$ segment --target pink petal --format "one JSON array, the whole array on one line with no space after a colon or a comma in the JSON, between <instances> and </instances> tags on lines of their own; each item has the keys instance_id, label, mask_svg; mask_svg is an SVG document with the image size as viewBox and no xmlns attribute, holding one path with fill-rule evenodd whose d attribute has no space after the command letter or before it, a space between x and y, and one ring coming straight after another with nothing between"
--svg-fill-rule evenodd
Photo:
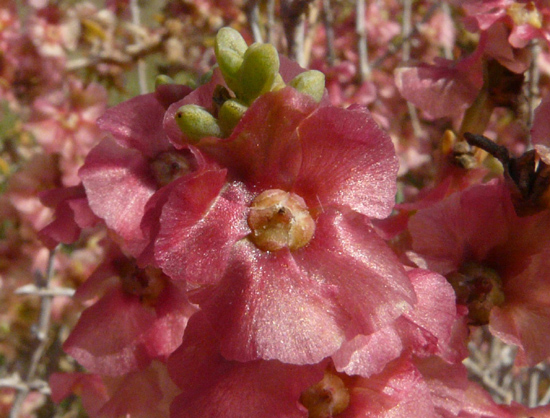
<instances>
[{"instance_id":1,"label":"pink petal","mask_svg":"<svg viewBox=\"0 0 550 418\"><path fill-rule=\"evenodd\" d=\"M518 345L520 349L520 361L532 366L550 356L550 333L547 326L550 322L550 284L548 277L550 270L550 252L547 252L530 257L529 267L516 276L506 278L504 285L504 290L506 297L505 303L501 308L496 307L491 311L490 324L490 332L510 344Z\"/></svg>"},{"instance_id":2,"label":"pink petal","mask_svg":"<svg viewBox=\"0 0 550 418\"><path fill-rule=\"evenodd\" d=\"M167 110L171 104L180 100L181 100L194 90L190 87L185 85L173 84L164 84L156 87L155 92L155 97L158 102Z\"/></svg>"},{"instance_id":3,"label":"pink petal","mask_svg":"<svg viewBox=\"0 0 550 418\"><path fill-rule=\"evenodd\" d=\"M298 135L302 148L302 162L299 175L293 187L293 191L305 199L310 207L325 207L331 205L343 205L371 217L380 218L388 216L393 208L396 189L396 179L398 163L393 144L387 134L379 128L365 108L358 107L345 109L322 107L301 123L298 128Z\"/></svg>"},{"instance_id":4,"label":"pink petal","mask_svg":"<svg viewBox=\"0 0 550 418\"><path fill-rule=\"evenodd\" d=\"M395 73L397 87L403 97L421 109L433 118L449 117L458 118L462 116L465 109L473 103L481 86L472 83L468 71L472 71L471 67L464 70L445 61L435 65L421 64L417 66L398 68ZM481 72L481 68L473 69Z\"/></svg>"},{"instance_id":5,"label":"pink petal","mask_svg":"<svg viewBox=\"0 0 550 418\"><path fill-rule=\"evenodd\" d=\"M239 418L252 417L265 418L276 417L303 418L307 417L307 412L298 402L301 392L321 379L324 366L296 366L273 361L253 361L244 363L226 360L219 353L219 344L203 315L199 313L191 319L181 347L169 358L168 367L171 375L183 392L172 403L170 417L175 418L193 418L197 417L212 418L222 417L227 418Z\"/></svg>"},{"instance_id":6,"label":"pink petal","mask_svg":"<svg viewBox=\"0 0 550 418\"><path fill-rule=\"evenodd\" d=\"M518 418L505 410L504 406L498 405L496 403L485 389L475 382L470 381L466 393L466 398L463 409L458 416L460 418Z\"/></svg>"},{"instance_id":7,"label":"pink petal","mask_svg":"<svg viewBox=\"0 0 550 418\"><path fill-rule=\"evenodd\" d=\"M286 363L300 364L315 363L336 351L344 340L344 329L349 319L346 312L334 303L336 287L321 282L321 280L301 269L287 250L271 253L261 251L246 239L236 244L225 275L215 290L201 305L221 337L221 350L224 357L240 361L248 361L258 359L277 359Z\"/></svg>"},{"instance_id":8,"label":"pink petal","mask_svg":"<svg viewBox=\"0 0 550 418\"><path fill-rule=\"evenodd\" d=\"M167 275L176 280L187 280L193 283L215 283L224 271L233 244L250 232L246 223L245 202L250 199L238 184L228 185L223 195L218 196L225 182L226 170L210 170L180 179L178 185L174 186L166 203L163 208L160 220L160 229L155 244L155 259Z\"/></svg>"},{"instance_id":9,"label":"pink petal","mask_svg":"<svg viewBox=\"0 0 550 418\"><path fill-rule=\"evenodd\" d=\"M371 375L381 373L387 364L400 356L403 348L400 337L391 325L369 335L358 335L351 340L345 342L342 346L332 357L336 370L343 372L349 375L359 375L363 377L370 377Z\"/></svg>"},{"instance_id":10,"label":"pink petal","mask_svg":"<svg viewBox=\"0 0 550 418\"><path fill-rule=\"evenodd\" d=\"M436 416L430 396L429 388L423 380L421 374L407 358L401 358L389 364L383 372L367 379L363 378L358 379L350 389L351 401L349 407L341 414L342 418L364 417L369 418L423 418Z\"/></svg>"},{"instance_id":11,"label":"pink petal","mask_svg":"<svg viewBox=\"0 0 550 418\"><path fill-rule=\"evenodd\" d=\"M413 239L413 249L426 259L429 267L441 274L446 274L459 268L464 261L481 261L485 259L492 248L506 242L509 232L508 226L505 190L502 184L492 184L475 186L461 193L456 193L429 208L419 210L409 221L409 229Z\"/></svg>"},{"instance_id":12,"label":"pink petal","mask_svg":"<svg viewBox=\"0 0 550 418\"><path fill-rule=\"evenodd\" d=\"M145 334L149 331L155 320L155 314L149 310L144 309L137 297L127 295L118 289L114 289L93 305L83 312L77 324L63 345L64 350L90 371L105 375L121 375L147 366L151 359L142 340Z\"/></svg>"},{"instance_id":13,"label":"pink petal","mask_svg":"<svg viewBox=\"0 0 550 418\"><path fill-rule=\"evenodd\" d=\"M201 148L228 169L230 178L235 178L261 190L274 188L288 189L297 176L300 165L301 153L299 143L295 135L296 128L318 105L309 96L302 94L291 88L286 88L277 92L265 94L255 101L242 118L230 137L225 140L209 141L199 144Z\"/></svg>"},{"instance_id":14,"label":"pink petal","mask_svg":"<svg viewBox=\"0 0 550 418\"><path fill-rule=\"evenodd\" d=\"M404 345L412 348L415 355L425 357L434 354L441 355L449 345L452 333L452 328L457 318L455 301L456 297L452 287L443 276L427 270L415 269L407 273L413 285L418 301L412 310L405 313L399 321L403 323L396 324L405 342Z\"/></svg>"},{"instance_id":15,"label":"pink petal","mask_svg":"<svg viewBox=\"0 0 550 418\"><path fill-rule=\"evenodd\" d=\"M163 122L165 109L161 103L155 98L155 93L135 97L107 110L97 123L102 130L111 133L115 139L120 145L138 150L144 155L148 157L153 157L163 151L167 151L171 148L163 129Z\"/></svg>"},{"instance_id":16,"label":"pink petal","mask_svg":"<svg viewBox=\"0 0 550 418\"><path fill-rule=\"evenodd\" d=\"M53 373L50 377L48 382L51 390L51 398L55 403L59 403L73 393L81 394L82 405L87 414L93 418L97 417L98 412L107 401L109 397L105 386L100 377L97 375L82 373Z\"/></svg>"},{"instance_id":17,"label":"pink petal","mask_svg":"<svg viewBox=\"0 0 550 418\"><path fill-rule=\"evenodd\" d=\"M463 407L465 399L465 394L468 384L468 373L466 367L460 362L453 364L449 364L439 357L435 356L415 361L415 364L422 374L423 378L430 390L430 396L439 418L452 418L456 417Z\"/></svg>"},{"instance_id":18,"label":"pink petal","mask_svg":"<svg viewBox=\"0 0 550 418\"><path fill-rule=\"evenodd\" d=\"M357 334L370 334L393 322L399 316L410 309L416 300L412 285L397 257L375 231L364 216L350 211L327 210L316 219L316 229L314 237L307 247L292 253L298 266L311 277L334 286L337 290L332 303L338 304L351 318L346 328L350 336Z\"/></svg>"},{"instance_id":19,"label":"pink petal","mask_svg":"<svg viewBox=\"0 0 550 418\"><path fill-rule=\"evenodd\" d=\"M105 220L106 224L125 240L132 250L133 254L139 253L144 239L140 226L146 203L158 187L151 173L148 161L135 149L121 147L111 139L105 139L89 153L84 166L80 169L79 174L85 187L90 206L96 215Z\"/></svg>"}]
</instances>

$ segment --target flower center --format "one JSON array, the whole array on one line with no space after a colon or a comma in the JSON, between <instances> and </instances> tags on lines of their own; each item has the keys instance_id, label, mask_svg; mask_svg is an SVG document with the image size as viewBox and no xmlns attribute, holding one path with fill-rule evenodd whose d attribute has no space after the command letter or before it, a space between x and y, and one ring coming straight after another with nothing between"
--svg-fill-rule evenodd
<instances>
[{"instance_id":1,"label":"flower center","mask_svg":"<svg viewBox=\"0 0 550 418\"><path fill-rule=\"evenodd\" d=\"M258 248L264 251L277 251L286 247L292 251L306 246L313 237L315 229L315 223L304 200L296 194L277 189L272 189L263 192L252 201L248 218L248 224L252 231L250 239Z\"/></svg>"},{"instance_id":2,"label":"flower center","mask_svg":"<svg viewBox=\"0 0 550 418\"><path fill-rule=\"evenodd\" d=\"M159 154L150 164L150 166L156 181L161 187L166 185L178 178L187 174L194 170L194 165L190 156L180 152L170 151Z\"/></svg>"},{"instance_id":3,"label":"flower center","mask_svg":"<svg viewBox=\"0 0 550 418\"><path fill-rule=\"evenodd\" d=\"M475 325L484 325L488 323L491 309L495 306L500 306L505 302L505 297L502 287L502 281L497 272L490 268L476 263L465 263L459 270L448 275L447 278L454 289L457 296L457 303L468 306L468 316L470 324Z\"/></svg>"},{"instance_id":4,"label":"flower center","mask_svg":"<svg viewBox=\"0 0 550 418\"><path fill-rule=\"evenodd\" d=\"M346 410L350 402L350 394L343 381L337 376L329 372L325 372L323 379L318 383L305 390L301 395L300 401L308 410L309 413L308 418L323 418L335 416Z\"/></svg>"},{"instance_id":5,"label":"flower center","mask_svg":"<svg viewBox=\"0 0 550 418\"><path fill-rule=\"evenodd\" d=\"M143 269L138 268L134 260L124 258L120 258L114 261L114 265L119 274L122 287L125 293L139 297L141 302L149 306L154 306L161 292L163 291L166 284L161 270L151 267L147 267Z\"/></svg>"}]
</instances>

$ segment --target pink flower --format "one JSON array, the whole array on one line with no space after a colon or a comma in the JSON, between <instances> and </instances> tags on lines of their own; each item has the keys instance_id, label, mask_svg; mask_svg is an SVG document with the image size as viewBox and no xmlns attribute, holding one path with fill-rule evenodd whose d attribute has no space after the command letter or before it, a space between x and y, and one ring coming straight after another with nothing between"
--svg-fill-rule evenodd
<instances>
[{"instance_id":1,"label":"pink flower","mask_svg":"<svg viewBox=\"0 0 550 418\"><path fill-rule=\"evenodd\" d=\"M31 119L26 125L26 129L29 130L47 153L55 153L61 156L60 165L64 184L68 186L76 186L79 182L77 172L85 156L97 142L100 135L100 132L96 125L97 118L105 111L107 99L107 92L101 85L92 83L86 86L79 80L74 79L67 82L63 89L56 90L45 96L38 98L33 104L34 111Z\"/></svg>"},{"instance_id":2,"label":"pink flower","mask_svg":"<svg viewBox=\"0 0 550 418\"><path fill-rule=\"evenodd\" d=\"M309 97L288 88L266 94L253 103L228 139L205 138L197 146L227 170L227 177L214 171L204 173L210 180L193 179L175 186L161 210L159 232L154 244L156 260L165 273L175 280L185 280L196 289L192 298L199 303L221 337L221 354L231 360L275 359L296 364L314 363L335 352L346 339L360 333L368 335L391 322L409 308L415 299L413 289L398 260L372 228L369 217L387 217L393 205L397 164L391 140L376 125L363 107L353 107L346 110L317 105ZM181 102L173 105L167 112L166 132L176 132L172 116ZM183 140L181 134L171 138L176 144Z\"/></svg>"},{"instance_id":3,"label":"pink flower","mask_svg":"<svg viewBox=\"0 0 550 418\"><path fill-rule=\"evenodd\" d=\"M104 220L108 228L112 229L121 239L126 250L137 258L148 244L147 233L141 230L141 224L148 201L159 189L182 176L187 176L206 164L200 155L192 149L177 150L169 143L163 128L162 123L167 103L176 100L189 93L189 88L171 88L167 86L160 89L158 94L150 94L137 97L108 110L98 121L99 127L112 135L96 146L88 155L79 175L86 190L90 207L96 215Z\"/></svg>"},{"instance_id":4,"label":"pink flower","mask_svg":"<svg viewBox=\"0 0 550 418\"><path fill-rule=\"evenodd\" d=\"M424 259L427 267L446 276L457 292L457 302L469 306L469 320L475 324L488 324L491 332L505 341L519 346L521 353L529 364L535 364L550 355L548 333L541 332L550 318L550 302L546 296L550 289L550 279L548 275L550 212L543 211L536 215L519 218L514 211L508 189L503 183L493 183L474 187L453 195L429 208L419 210L409 221L409 228L413 241L413 250Z\"/></svg>"},{"instance_id":5,"label":"pink flower","mask_svg":"<svg viewBox=\"0 0 550 418\"><path fill-rule=\"evenodd\" d=\"M93 305L84 310L78 322L64 344L64 350L90 371L104 375L120 375L146 368L153 359L168 357L180 344L187 320L196 310L188 302L183 289L174 285L157 269L149 268L142 270L137 267L134 260L127 258L117 250L115 246L110 246L107 258L77 291L75 298L82 300L101 296Z\"/></svg>"},{"instance_id":6,"label":"pink flower","mask_svg":"<svg viewBox=\"0 0 550 418\"><path fill-rule=\"evenodd\" d=\"M177 387L170 381L165 365L158 361L153 361L150 366L142 370L131 372L119 377L106 377L95 374L75 373L55 373L50 376L49 383L52 393L52 400L58 404L72 393L80 396L84 410L92 418L106 418L130 415L136 418L164 418L168 416L170 403L177 393Z\"/></svg>"},{"instance_id":7,"label":"pink flower","mask_svg":"<svg viewBox=\"0 0 550 418\"><path fill-rule=\"evenodd\" d=\"M497 23L504 23L509 31L508 42L515 48L524 48L531 39L542 38L550 42L550 12L546 1L542 0L528 1L498 0L462 0L464 1L456 1L465 9L468 14L466 21L467 25L472 29L488 30Z\"/></svg>"}]
</instances>

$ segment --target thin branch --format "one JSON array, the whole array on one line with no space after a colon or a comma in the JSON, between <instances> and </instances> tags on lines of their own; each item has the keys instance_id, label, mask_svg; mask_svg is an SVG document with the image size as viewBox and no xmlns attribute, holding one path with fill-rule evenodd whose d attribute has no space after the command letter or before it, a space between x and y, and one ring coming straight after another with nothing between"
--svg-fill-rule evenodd
<instances>
[{"instance_id":1,"label":"thin branch","mask_svg":"<svg viewBox=\"0 0 550 418\"><path fill-rule=\"evenodd\" d=\"M274 45L275 12L275 0L267 0L266 10L267 16L266 30L267 34L267 42Z\"/></svg>"},{"instance_id":2,"label":"thin branch","mask_svg":"<svg viewBox=\"0 0 550 418\"><path fill-rule=\"evenodd\" d=\"M508 402L511 400L511 394L501 388L495 380L490 377L486 370L483 369L469 358L466 358L463 363L469 371L480 379L486 387L490 389L500 396L504 400Z\"/></svg>"},{"instance_id":3,"label":"thin branch","mask_svg":"<svg viewBox=\"0 0 550 418\"><path fill-rule=\"evenodd\" d=\"M527 83L527 93L528 115L527 127L530 129L532 126L534 118L534 110L538 105L538 101L540 94L539 86L540 76L540 72L538 60L541 48L537 40L531 42L530 50L531 48L532 60L527 75L528 78ZM531 137L529 136L527 147L530 149L532 148Z\"/></svg>"},{"instance_id":4,"label":"thin branch","mask_svg":"<svg viewBox=\"0 0 550 418\"><path fill-rule=\"evenodd\" d=\"M410 58L411 45L412 23L412 0L403 0L403 5L402 28L402 36L404 41L402 47L402 61L407 62Z\"/></svg>"},{"instance_id":5,"label":"thin branch","mask_svg":"<svg viewBox=\"0 0 550 418\"><path fill-rule=\"evenodd\" d=\"M402 47L402 62L406 62L410 59L412 31L412 0L404 0L403 8L402 27L402 36L404 40ZM421 137L423 134L416 108L411 102L407 101L407 107L414 133L416 137Z\"/></svg>"},{"instance_id":6,"label":"thin branch","mask_svg":"<svg viewBox=\"0 0 550 418\"><path fill-rule=\"evenodd\" d=\"M453 54L452 47L446 44L444 44L443 50L444 56L446 59L451 60L453 59ZM450 18L451 18L451 12L449 4L447 1L443 1L442 3L441 1L441 8L443 13Z\"/></svg>"},{"instance_id":7,"label":"thin branch","mask_svg":"<svg viewBox=\"0 0 550 418\"><path fill-rule=\"evenodd\" d=\"M538 371L533 371L529 379L528 406L532 408L537 406L539 386L540 379L540 375Z\"/></svg>"},{"instance_id":8,"label":"thin branch","mask_svg":"<svg viewBox=\"0 0 550 418\"><path fill-rule=\"evenodd\" d=\"M74 289L68 288L55 287L51 288L42 288L35 286L37 285L29 284L16 289L14 293L18 295L25 295L48 296L63 296L72 297L76 291Z\"/></svg>"},{"instance_id":9,"label":"thin branch","mask_svg":"<svg viewBox=\"0 0 550 418\"><path fill-rule=\"evenodd\" d=\"M370 79L371 74L371 70L368 59L368 50L367 35L365 21L365 10L366 12L365 0L357 0L356 5L356 33L358 37L358 43L359 65L361 82L364 82Z\"/></svg>"},{"instance_id":10,"label":"thin branch","mask_svg":"<svg viewBox=\"0 0 550 418\"><path fill-rule=\"evenodd\" d=\"M263 38L261 32L259 20L260 21L258 0L251 0L246 4L245 9L248 23L249 23L253 36L254 42L263 43Z\"/></svg>"},{"instance_id":11,"label":"thin branch","mask_svg":"<svg viewBox=\"0 0 550 418\"><path fill-rule=\"evenodd\" d=\"M40 295L41 304L38 324L35 335L37 341L37 345L33 353L29 367L22 386L17 389L16 395L10 413L10 418L17 418L21 407L28 394L31 390L31 384L35 379L35 375L40 361L46 349L48 332L50 327L51 310L53 295ZM54 271L55 248L50 252L45 276L37 275L37 287L44 289L49 289Z\"/></svg>"},{"instance_id":12,"label":"thin branch","mask_svg":"<svg viewBox=\"0 0 550 418\"><path fill-rule=\"evenodd\" d=\"M335 37L334 32L333 23L334 25L334 18L331 6L330 0L323 0L323 21L325 29L327 52L327 59L329 66L333 66L336 58L334 42Z\"/></svg>"},{"instance_id":13,"label":"thin branch","mask_svg":"<svg viewBox=\"0 0 550 418\"><path fill-rule=\"evenodd\" d=\"M305 64L304 48L305 28L305 20L304 16L310 4L314 0L281 0L281 15L283 22L289 57L297 61L300 65L304 66Z\"/></svg>"},{"instance_id":14,"label":"thin branch","mask_svg":"<svg viewBox=\"0 0 550 418\"><path fill-rule=\"evenodd\" d=\"M414 36L418 34L419 30L419 26L415 25L407 39L401 37L400 41L396 41L397 36L391 40L386 53L373 62L371 66L372 68L376 68L380 66L386 59L393 55L402 47L403 43ZM422 19L421 23L427 22L433 15L438 8L440 3L435 2L428 10Z\"/></svg>"},{"instance_id":15,"label":"thin branch","mask_svg":"<svg viewBox=\"0 0 550 418\"><path fill-rule=\"evenodd\" d=\"M147 69L145 61L141 58L137 60L138 81L141 95L148 92L147 81ZM136 26L140 26L140 7L137 0L130 0L130 7L132 19L132 23Z\"/></svg>"}]
</instances>

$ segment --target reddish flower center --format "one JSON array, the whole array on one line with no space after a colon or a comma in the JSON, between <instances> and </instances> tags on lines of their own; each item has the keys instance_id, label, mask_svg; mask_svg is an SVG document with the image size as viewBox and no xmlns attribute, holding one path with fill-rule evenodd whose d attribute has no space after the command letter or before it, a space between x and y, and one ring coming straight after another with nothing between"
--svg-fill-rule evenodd
<instances>
[{"instance_id":1,"label":"reddish flower center","mask_svg":"<svg viewBox=\"0 0 550 418\"><path fill-rule=\"evenodd\" d=\"M154 176L159 186L165 186L176 179L193 171L195 167L190 155L174 151L160 153L150 164L150 166Z\"/></svg>"},{"instance_id":2,"label":"reddish flower center","mask_svg":"<svg viewBox=\"0 0 550 418\"><path fill-rule=\"evenodd\" d=\"M252 230L250 238L257 247L264 251L277 251L285 247L291 250L296 250L307 245L314 235L315 223L303 199L296 194L277 189L272 189L263 192L253 200L248 218L248 224Z\"/></svg>"},{"instance_id":3,"label":"reddish flower center","mask_svg":"<svg viewBox=\"0 0 550 418\"><path fill-rule=\"evenodd\" d=\"M144 269L140 269L133 260L127 259L119 259L115 261L115 266L119 273L119 277L122 285L122 289L127 293L139 297L141 302L151 306L155 305L159 296L166 284L161 270L152 267L148 267Z\"/></svg>"},{"instance_id":4,"label":"reddish flower center","mask_svg":"<svg viewBox=\"0 0 550 418\"><path fill-rule=\"evenodd\" d=\"M309 413L308 418L325 418L332 417L341 413L346 410L350 402L350 397L349 392L343 381L337 376L329 372L325 372L323 379L318 383L305 390L301 395L300 401L308 410Z\"/></svg>"},{"instance_id":5,"label":"reddish flower center","mask_svg":"<svg viewBox=\"0 0 550 418\"><path fill-rule=\"evenodd\" d=\"M457 303L467 306L469 311L468 316L469 320L472 325L484 325L488 323L491 309L495 306L500 306L505 302L505 297L502 287L502 282L497 272L490 268L476 263L465 263L459 270L448 275L447 279L453 287L457 296Z\"/></svg>"}]
</instances>

